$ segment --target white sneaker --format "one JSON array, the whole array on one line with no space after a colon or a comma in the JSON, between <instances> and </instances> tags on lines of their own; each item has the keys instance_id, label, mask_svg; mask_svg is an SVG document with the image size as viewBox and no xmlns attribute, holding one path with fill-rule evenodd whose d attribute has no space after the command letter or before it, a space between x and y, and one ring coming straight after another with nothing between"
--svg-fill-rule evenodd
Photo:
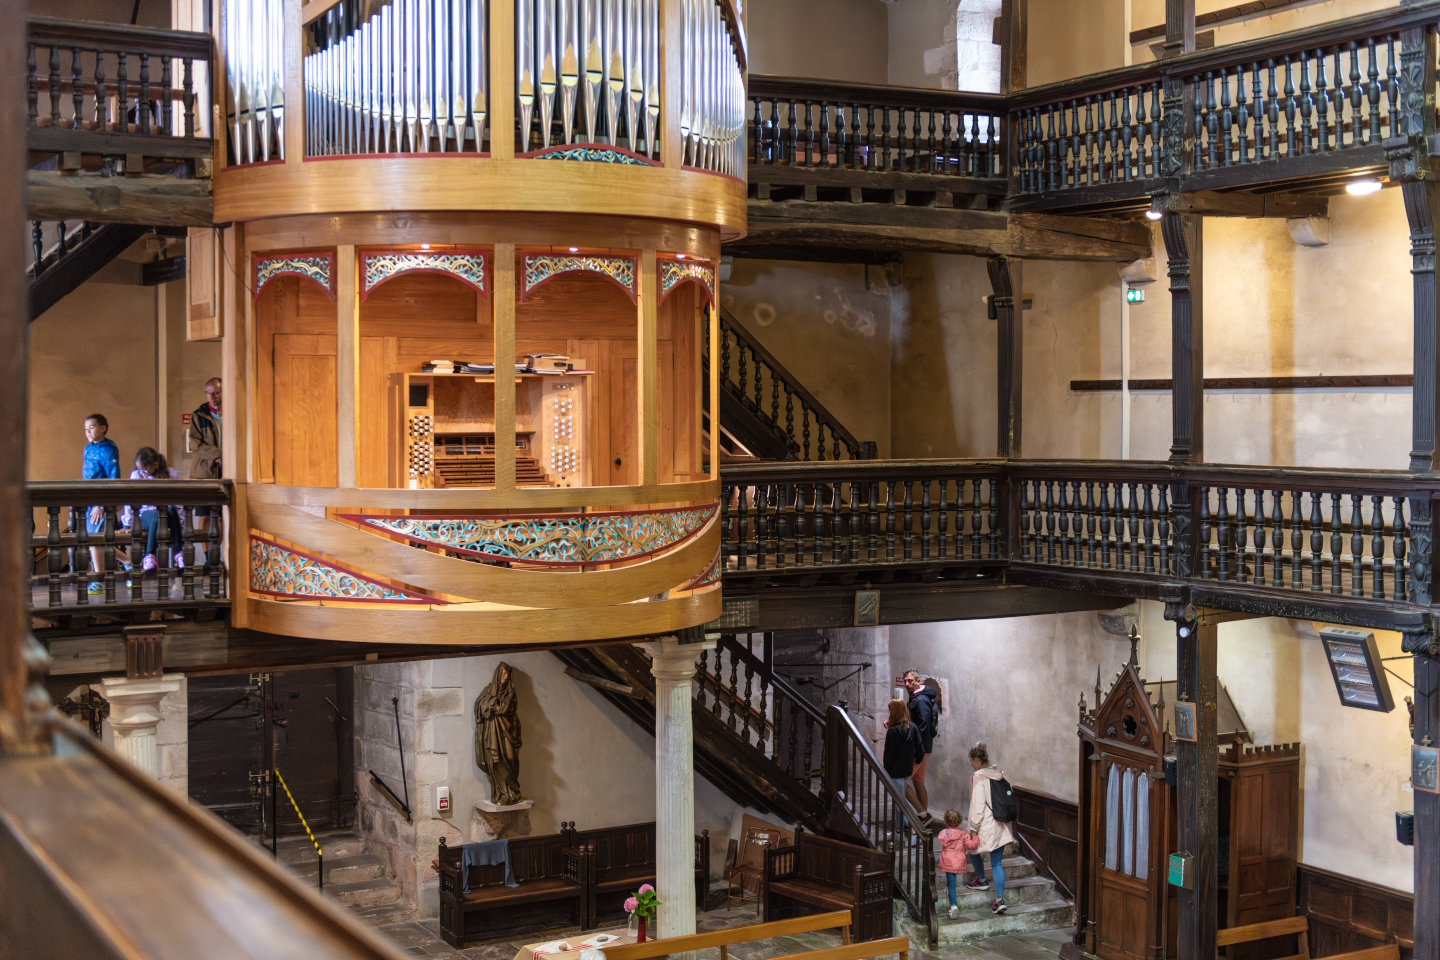
<instances>
[{"instance_id":1,"label":"white sneaker","mask_svg":"<svg viewBox=\"0 0 1440 960\"><path fill-rule=\"evenodd\" d=\"M953 920L958 918L959 912L957 904L949 907L948 917Z\"/></svg>"}]
</instances>

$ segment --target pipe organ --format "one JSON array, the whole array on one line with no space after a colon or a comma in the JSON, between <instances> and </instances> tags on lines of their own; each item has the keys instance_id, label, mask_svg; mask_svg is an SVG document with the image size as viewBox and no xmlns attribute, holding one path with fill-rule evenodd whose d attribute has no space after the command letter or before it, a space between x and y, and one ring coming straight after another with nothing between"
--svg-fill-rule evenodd
<instances>
[{"instance_id":1,"label":"pipe organ","mask_svg":"<svg viewBox=\"0 0 1440 960\"><path fill-rule=\"evenodd\" d=\"M249 528L232 551L236 626L316 639L413 638L432 643L591 641L671 633L704 625L720 615L718 440L706 432L703 399L718 370L703 346L716 340L720 242L745 234L744 23L735 0L341 0L314 14L302 0L222 0L217 40L225 54L224 81L215 92L221 165L212 178L223 288L240 294L218 298L224 341L227 398L248 428L224 463Z\"/></svg>"}]
</instances>

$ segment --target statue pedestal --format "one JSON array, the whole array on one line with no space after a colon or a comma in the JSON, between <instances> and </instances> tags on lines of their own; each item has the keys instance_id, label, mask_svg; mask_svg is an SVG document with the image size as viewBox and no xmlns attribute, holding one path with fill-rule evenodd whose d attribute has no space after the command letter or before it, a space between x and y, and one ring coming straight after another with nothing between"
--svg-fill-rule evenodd
<instances>
[{"instance_id":1,"label":"statue pedestal","mask_svg":"<svg viewBox=\"0 0 1440 960\"><path fill-rule=\"evenodd\" d=\"M524 800L516 804L498 805L485 800L476 801L472 810L470 824L470 842L528 836L531 830L529 812L534 804L534 800Z\"/></svg>"}]
</instances>

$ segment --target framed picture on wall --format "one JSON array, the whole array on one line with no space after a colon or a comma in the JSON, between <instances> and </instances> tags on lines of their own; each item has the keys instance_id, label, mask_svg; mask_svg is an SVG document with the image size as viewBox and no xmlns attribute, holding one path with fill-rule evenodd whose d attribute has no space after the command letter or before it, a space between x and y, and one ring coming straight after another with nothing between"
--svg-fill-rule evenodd
<instances>
[{"instance_id":1,"label":"framed picture on wall","mask_svg":"<svg viewBox=\"0 0 1440 960\"><path fill-rule=\"evenodd\" d=\"M1437 748L1418 745L1412 745L1412 783L1414 791L1440 793L1440 774L1437 774Z\"/></svg>"},{"instance_id":2,"label":"framed picture on wall","mask_svg":"<svg viewBox=\"0 0 1440 960\"><path fill-rule=\"evenodd\" d=\"M1175 702L1174 708L1173 736L1177 741L1196 742L1196 719L1195 704L1188 702Z\"/></svg>"}]
</instances>

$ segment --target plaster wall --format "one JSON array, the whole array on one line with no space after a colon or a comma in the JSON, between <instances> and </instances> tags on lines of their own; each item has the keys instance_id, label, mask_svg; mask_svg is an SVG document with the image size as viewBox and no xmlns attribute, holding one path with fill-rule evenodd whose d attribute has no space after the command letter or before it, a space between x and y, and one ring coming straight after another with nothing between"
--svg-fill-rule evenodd
<instances>
[{"instance_id":1,"label":"plaster wall","mask_svg":"<svg viewBox=\"0 0 1440 960\"><path fill-rule=\"evenodd\" d=\"M895 457L990 457L996 452L996 324L987 318L984 299L992 291L982 258L916 253L905 258L905 285L892 314L891 435ZM1030 261L1024 265L1024 288L1034 305L1024 313L1023 453L1028 458L1117 456L1118 440L1105 431L1106 418L1118 417L1118 400L1101 394L1071 394L1069 380L1103 376L1107 326L1118 322L1119 280L1112 264Z\"/></svg>"},{"instance_id":2,"label":"plaster wall","mask_svg":"<svg viewBox=\"0 0 1440 960\"><path fill-rule=\"evenodd\" d=\"M1125 15L1126 0L1084 0L1083 4L1069 0L1029 0L1026 87L1033 87L1124 66L1128 34Z\"/></svg>"},{"instance_id":3,"label":"plaster wall","mask_svg":"<svg viewBox=\"0 0 1440 960\"><path fill-rule=\"evenodd\" d=\"M159 447L184 477L188 472L180 414L194 410L204 399L203 382L220 370L220 343L186 342L183 282L151 287L140 286L139 261L119 258L30 324L28 478L36 480L79 479L84 445L83 420L92 412L104 413L110 425L108 436L119 448L122 477L128 477L136 451L143 445ZM162 388L165 395L164 426L162 438L160 399ZM141 244L130 255L140 257ZM161 370L161 337L165 364Z\"/></svg>"},{"instance_id":4,"label":"plaster wall","mask_svg":"<svg viewBox=\"0 0 1440 960\"><path fill-rule=\"evenodd\" d=\"M1127 641L1101 631L1096 613L1084 612L1050 616L890 626L890 658L897 671L913 668L939 678L944 698L939 737L926 776L931 811L938 815L948 808L967 810L971 771L967 752L978 741L986 742L990 755L1012 783L1071 801L1078 800L1078 772L1074 733L1081 691L1092 690L1097 666L1108 679L1130 655Z\"/></svg>"},{"instance_id":5,"label":"plaster wall","mask_svg":"<svg viewBox=\"0 0 1440 960\"><path fill-rule=\"evenodd\" d=\"M1269 36L1396 6L1395 0L1319 0L1284 9L1272 14L1200 28L1201 32L1213 29L1217 46ZM1132 6L1131 31L1165 23L1164 0L1130 0ZM1195 12L1199 15L1234 6L1233 0L1197 0ZM1147 62L1155 59L1148 45L1160 41L1150 40L1133 47L1134 62Z\"/></svg>"},{"instance_id":6,"label":"plaster wall","mask_svg":"<svg viewBox=\"0 0 1440 960\"><path fill-rule=\"evenodd\" d=\"M866 84L886 84L888 47L886 4L879 0L826 0L821 16L812 0L765 0L750 7L747 18L750 74L824 79Z\"/></svg>"},{"instance_id":7,"label":"plaster wall","mask_svg":"<svg viewBox=\"0 0 1440 960\"><path fill-rule=\"evenodd\" d=\"M721 304L812 393L858 440L876 440L881 458L889 456L891 425L891 314L898 291L888 286L883 268L870 266L867 291L864 267L857 265L735 259L721 288ZM797 408L796 434L800 433Z\"/></svg>"},{"instance_id":8,"label":"plaster wall","mask_svg":"<svg viewBox=\"0 0 1440 960\"><path fill-rule=\"evenodd\" d=\"M489 798L489 780L474 762L473 703L504 659L514 670L522 735L520 779L523 794L536 803L529 813L530 835L555 833L562 821L575 821L581 830L650 821L655 818L654 738L606 703L597 691L566 676L561 662L546 652L504 655L357 667L357 771L373 769L398 789L401 776L390 697L398 695L414 824L407 824L364 776L359 776L361 830L424 916L438 913L438 877L429 865L441 835L450 843L471 842L470 819L476 801ZM719 870L736 805L702 777L695 778L696 831L710 830L713 863ZM443 783L451 789L451 810L435 810L435 787Z\"/></svg>"},{"instance_id":9,"label":"plaster wall","mask_svg":"<svg viewBox=\"0 0 1440 960\"><path fill-rule=\"evenodd\" d=\"M1412 795L1400 789L1409 779L1409 739L1407 711L1402 701L1414 676L1408 657L1387 664L1399 677L1389 681L1398 706L1389 714L1342 707L1314 623L1265 618L1220 624L1218 628L1218 675L1258 744L1301 741L1302 809L1301 862L1406 892L1413 891L1413 851L1395 841L1393 810L1412 808ZM1148 681L1176 678L1176 626L1164 620L1161 604L1141 603L1142 671ZM1401 655L1401 635L1378 630L1375 637L1382 657Z\"/></svg>"}]
</instances>

